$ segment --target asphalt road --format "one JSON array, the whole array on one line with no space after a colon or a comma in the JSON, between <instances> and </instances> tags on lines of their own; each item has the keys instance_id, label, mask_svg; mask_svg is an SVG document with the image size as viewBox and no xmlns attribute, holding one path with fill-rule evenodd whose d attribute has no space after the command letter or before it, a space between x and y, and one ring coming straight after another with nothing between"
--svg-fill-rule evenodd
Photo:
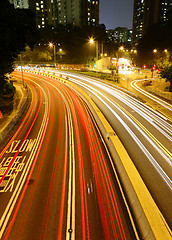
<instances>
[{"instance_id":1,"label":"asphalt road","mask_svg":"<svg viewBox=\"0 0 172 240\"><path fill-rule=\"evenodd\" d=\"M55 239L88 239L92 240L103 239L136 239L126 207L116 178L116 174L112 169L113 162L107 149L98 127L88 107L82 98L68 85L62 82L40 75L25 73L24 78L32 93L32 97L31 104L23 120L10 140L0 154L1 179L0 198L0 239L20 240ZM15 72L15 77L21 79L21 74Z\"/></svg>"},{"instance_id":2,"label":"asphalt road","mask_svg":"<svg viewBox=\"0 0 172 240\"><path fill-rule=\"evenodd\" d=\"M171 229L172 227L172 104L163 104L160 99L154 98L151 94L151 99L152 109L146 101L141 101L137 99L136 95L129 94L128 92L116 87L112 84L108 84L103 81L77 74L56 71L57 75L61 74L65 78L74 83L84 90L98 106L102 111L117 134L125 147L146 185ZM158 111L154 111L155 105L158 109L158 104L161 105L161 109L167 116L163 115ZM146 98L150 98L147 93Z\"/></svg>"}]
</instances>

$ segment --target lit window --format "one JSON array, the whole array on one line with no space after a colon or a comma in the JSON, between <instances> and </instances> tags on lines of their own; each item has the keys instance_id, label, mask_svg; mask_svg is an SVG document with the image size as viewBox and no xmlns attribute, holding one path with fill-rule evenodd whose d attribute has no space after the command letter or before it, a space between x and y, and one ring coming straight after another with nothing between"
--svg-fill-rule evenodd
<instances>
[{"instance_id":1,"label":"lit window","mask_svg":"<svg viewBox=\"0 0 172 240\"><path fill-rule=\"evenodd\" d=\"M37 8L35 9L39 11L41 9L39 7L35 7Z\"/></svg>"},{"instance_id":2,"label":"lit window","mask_svg":"<svg viewBox=\"0 0 172 240\"><path fill-rule=\"evenodd\" d=\"M39 3L36 3L36 6L39 6Z\"/></svg>"},{"instance_id":3,"label":"lit window","mask_svg":"<svg viewBox=\"0 0 172 240\"><path fill-rule=\"evenodd\" d=\"M43 8L43 5L41 5L41 8Z\"/></svg>"}]
</instances>

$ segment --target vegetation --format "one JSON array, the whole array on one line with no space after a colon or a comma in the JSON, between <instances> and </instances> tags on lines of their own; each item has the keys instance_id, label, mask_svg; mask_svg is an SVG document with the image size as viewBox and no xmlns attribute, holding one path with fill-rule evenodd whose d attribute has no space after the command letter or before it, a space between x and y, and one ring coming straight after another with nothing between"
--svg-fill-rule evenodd
<instances>
[{"instance_id":1,"label":"vegetation","mask_svg":"<svg viewBox=\"0 0 172 240\"><path fill-rule=\"evenodd\" d=\"M159 64L160 70L160 75L161 77L166 79L167 82L170 82L169 91L170 92L172 92L172 63L170 62L161 62L161 64Z\"/></svg>"},{"instance_id":2,"label":"vegetation","mask_svg":"<svg viewBox=\"0 0 172 240\"><path fill-rule=\"evenodd\" d=\"M34 17L33 13L29 10L20 9L16 9L10 4L8 0L0 1L0 58L0 84L1 94L5 94L7 90L13 89L12 86L10 88L6 81L8 78L4 75L13 71L13 64L17 56L24 50L26 45L33 47L35 42L35 36L37 36L37 32L35 24Z\"/></svg>"}]
</instances>

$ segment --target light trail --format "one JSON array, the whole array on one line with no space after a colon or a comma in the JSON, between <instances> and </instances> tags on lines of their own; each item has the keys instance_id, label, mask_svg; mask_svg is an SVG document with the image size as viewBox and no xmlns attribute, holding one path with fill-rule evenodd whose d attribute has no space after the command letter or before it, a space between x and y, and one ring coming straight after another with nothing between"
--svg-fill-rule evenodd
<instances>
[{"instance_id":1,"label":"light trail","mask_svg":"<svg viewBox=\"0 0 172 240\"><path fill-rule=\"evenodd\" d=\"M100 163L97 163L95 168L96 159L101 159L103 155L101 152L101 147L97 145L98 137L95 141L95 132L91 134L88 131L87 122L88 114L86 117L85 113L80 105L79 101L71 95L71 90L68 92L73 100L68 100L71 104L72 115L74 119L74 125L76 130L78 155L79 156L80 182L81 199L83 199L83 202L81 202L82 224L82 230L83 234L82 239L90 239L89 228L89 224L88 220L89 220L87 203L86 190L86 182L85 184L83 157L80 137L78 133L79 133L78 125L75 111L74 106L77 108L77 112L80 117L80 122L82 123L83 129L87 137L91 152L92 159L94 159L92 164L94 169L95 174L97 181L97 191L99 198L99 204L101 209L102 221L102 225L104 229L104 236L109 236L110 240L109 229L109 221L106 216L109 214L111 215L111 223L113 227L114 237L116 236L116 232L114 223L114 219L111 214L110 202L113 202L113 210L115 213L116 218L121 237L121 239L126 239L125 234L120 217L119 212L117 205L115 201L115 196L113 190L112 184L108 174L108 180L107 177L107 165L103 173L99 174L98 172L101 171ZM103 183L106 200L108 207L107 211L105 207L103 211L103 205L106 205L105 202L102 202L103 197L101 188L102 184L101 182L104 177L106 179L106 183ZM108 186L108 191L107 193L106 186ZM106 165L105 159L103 165ZM73 106L72 101L75 101ZM99 151L99 154L94 155ZM108 195L110 194L110 201ZM89 122L92 122L90 118ZM59 85L57 90L58 92L59 87ZM49 82L50 85L53 84ZM92 126L93 129L93 123ZM67 229L68 231L68 226Z\"/></svg>"},{"instance_id":2,"label":"light trail","mask_svg":"<svg viewBox=\"0 0 172 240\"><path fill-rule=\"evenodd\" d=\"M26 77L29 82L36 84L37 88L42 92L45 99L40 101L42 112L39 112L41 124L44 118L44 125L41 125L42 131L32 154L29 160L28 172L25 171L27 184L23 186L20 198L18 195L18 202L14 203L15 209L5 234L5 239L16 236L19 240L27 238L29 230L30 236L34 239L64 239L68 240L81 239L93 239L97 238L126 240L131 233L129 232L124 224L128 215L125 211L125 206L121 211L121 203L119 204L122 198L118 198L116 191L115 177L111 170L111 163L114 166L102 136L90 110L80 94L72 87L68 84L46 77L29 74ZM35 181L33 185L26 191L28 183L33 172ZM92 91L105 102L108 101L101 96L97 88L97 92ZM36 227L36 232L32 231L34 223ZM35 127L39 125L39 121L36 121Z\"/></svg>"},{"instance_id":3,"label":"light trail","mask_svg":"<svg viewBox=\"0 0 172 240\"><path fill-rule=\"evenodd\" d=\"M33 162L34 162L34 157L36 161L36 158L37 150L40 149L41 144L43 136L44 136L46 127L47 126L48 110L48 99L43 89L42 88L46 102L45 106L45 110L43 118L40 129L38 134L37 141L37 145L34 146L36 146L30 155L29 160L26 165L19 180L15 189L5 210L0 220L0 238L1 238L4 232L8 222L13 210L18 198L21 191L22 191L22 194L21 199L22 199L24 195L24 190L25 192L27 183L23 191L22 190L24 184L29 173ZM19 203L18 207L17 207L13 218L7 233L6 234L7 238L10 232L15 219L15 217L19 209L20 203L21 205L21 201L20 199Z\"/></svg>"},{"instance_id":4,"label":"light trail","mask_svg":"<svg viewBox=\"0 0 172 240\"><path fill-rule=\"evenodd\" d=\"M153 155L148 154L147 150L140 141L134 134L132 131L131 137L132 135L133 139L137 140L136 143L140 146L142 150L148 158L151 163L153 164L155 168L171 189L172 189L172 184L171 180L162 169L160 166L152 156ZM161 145L161 147L156 146L157 144L157 140L154 145L152 140L130 119L127 115L122 112L120 108L118 108L128 119L135 126L136 126L143 135L143 136L147 138L150 143L154 146L163 157L170 165L171 167L171 162L170 158L171 154L171 152L169 156L169 151L166 151L164 146ZM109 108L109 105L105 104L105 102L97 95L101 95L103 97L110 103L115 107L116 107L116 105L97 90L87 84L70 77L70 79L69 80L74 82L83 87L89 91L97 97ZM81 80L85 79L88 82L109 92L109 87L107 87L104 83L103 86L99 83L97 81L93 83L91 80L85 77L75 76L77 79L81 79ZM163 121L161 125L162 129L165 125L165 130L169 132L171 131L171 125L167 123L167 122L162 119L165 118L158 114L161 118L157 121ZM149 117L146 112L147 107L144 111L144 116L141 111L139 111L135 108L133 109L142 115L147 121L147 119L151 120L149 122L155 126L155 124ZM171 136L162 130L161 129L161 133L170 140L171 140ZM112 95L119 98L119 93L118 95L116 92ZM157 120L157 113L156 116L153 112L154 116L154 122L155 120L155 116ZM165 149L165 156L162 151L164 151ZM110 108L111 112L115 112ZM122 119L119 119L120 122L122 122ZM70 74L64 74L70 76ZM151 109L151 115L153 111ZM130 107L132 107L133 108L131 103ZM120 100L122 100L123 101L124 100L120 98ZM125 104L126 103L128 105L126 100ZM126 129L129 127L125 127ZM122 125L125 126L125 124ZM156 128L159 129L159 127ZM130 132L129 129L128 132ZM94 93L96 92L97 94Z\"/></svg>"},{"instance_id":5,"label":"light trail","mask_svg":"<svg viewBox=\"0 0 172 240\"><path fill-rule=\"evenodd\" d=\"M146 79L142 79L140 80L136 80L131 82L131 86L138 91L144 95L148 97L154 101L158 102L159 104L168 109L171 111L172 111L172 107L171 104L170 104L165 101L164 101L161 99L145 91L139 87L137 86L137 82L145 80Z\"/></svg>"},{"instance_id":6,"label":"light trail","mask_svg":"<svg viewBox=\"0 0 172 240\"><path fill-rule=\"evenodd\" d=\"M4 145L4 147L0 153L0 159L4 153L5 155L5 153L10 146L11 144L17 137L18 135L18 140L22 134L22 129L26 124L27 126L29 121L32 117L33 119L33 115L36 110L36 106L38 101L39 100L35 98L33 99L32 100L31 105L26 114L20 125L14 134L9 141L5 147ZM34 89L32 85L31 85L33 93L34 93L33 96L36 96L36 92L35 87Z\"/></svg>"},{"instance_id":7,"label":"light trail","mask_svg":"<svg viewBox=\"0 0 172 240\"><path fill-rule=\"evenodd\" d=\"M122 102L123 102L131 108L146 120L150 120L149 121L152 125L154 120L157 124L160 124L160 127L169 133L172 134L172 126L166 120L168 119L161 114L155 111L149 107L144 105L144 104L139 101L131 96L124 94L121 90L115 89L115 91L113 87L107 86L107 84L97 82L93 82L90 80L86 78L85 79L86 81L91 84L97 87L98 87L104 91L108 92L108 93L117 98ZM82 78L80 77L76 77L78 78L82 80ZM69 80L73 80L75 79L71 79ZM166 136L170 137L167 135L166 135ZM150 118L149 116L150 114Z\"/></svg>"},{"instance_id":8,"label":"light trail","mask_svg":"<svg viewBox=\"0 0 172 240\"><path fill-rule=\"evenodd\" d=\"M116 108L124 114L139 130L149 141L154 147L155 145L144 133L127 115L123 113L121 109L115 105L115 104L102 94L96 89L92 87L78 81L77 84L83 87L88 90L98 98L113 114L121 123L127 131L135 141L140 148L144 153L145 155L149 160L167 184L172 191L172 182L171 180L163 170L157 162L144 146L141 142L136 136L133 132L125 123L116 113L102 98L102 97L106 99L106 101L110 103ZM170 165L171 165L171 161L169 161L169 159L170 157L164 155L162 151L162 147L161 149L158 149L158 150ZM70 81L72 80L70 77ZM76 84L76 80L75 78L75 82ZM101 96L101 97L99 96L100 94ZM167 153L166 153L167 155L169 154Z\"/></svg>"},{"instance_id":9,"label":"light trail","mask_svg":"<svg viewBox=\"0 0 172 240\"><path fill-rule=\"evenodd\" d=\"M117 105L116 101L115 103L108 98L104 95L94 88L90 86L89 86L86 84L79 82L76 83L78 84L88 90L93 94L100 99L101 98L97 96L99 95L104 98L111 104L115 107L117 106ZM125 112L121 110L121 107L118 107L118 109L122 114L126 116L131 123L132 121L133 126L134 124L136 128L139 129L137 125L125 114L123 113ZM164 135L166 137L170 140L171 140L171 136L169 136L166 132L162 131L161 131ZM171 156L171 152L170 154L169 151L166 150L166 151L169 156L169 157L166 158L165 156L165 159L170 163L168 159L172 157L170 157ZM165 149L166 148L161 146L161 148ZM150 121L151 125L153 121ZM141 132L145 135L143 132L143 131ZM147 119L147 117L144 118ZM76 82L76 80L74 81ZM154 123L153 125L155 125ZM140 129L139 131L141 131ZM130 115L131 117L131 114ZM170 129L169 130L170 132Z\"/></svg>"},{"instance_id":10,"label":"light trail","mask_svg":"<svg viewBox=\"0 0 172 240\"><path fill-rule=\"evenodd\" d=\"M83 84L83 80L90 84L95 86L107 92L113 96L117 98L122 102L123 102L145 119L147 122L149 119L149 123L150 123L159 131L171 141L172 139L171 134L172 136L172 128L171 124L167 122L167 118L158 112L152 109L148 106L146 106L142 103L133 97L126 94L120 90L116 88L113 87L109 84L105 84L102 80L101 82L96 80L97 79L91 79L87 77L75 75L75 74L64 73L64 75L70 77L69 80L75 82L77 78L78 79L82 81ZM167 103L170 108L171 109L172 109L171 105ZM74 76L76 78L71 78Z\"/></svg>"}]
</instances>

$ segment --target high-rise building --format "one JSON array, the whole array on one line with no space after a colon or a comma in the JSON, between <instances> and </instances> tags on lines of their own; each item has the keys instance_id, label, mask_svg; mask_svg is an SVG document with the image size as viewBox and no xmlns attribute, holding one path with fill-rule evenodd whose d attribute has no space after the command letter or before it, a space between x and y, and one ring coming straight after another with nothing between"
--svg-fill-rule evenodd
<instances>
[{"instance_id":1,"label":"high-rise building","mask_svg":"<svg viewBox=\"0 0 172 240\"><path fill-rule=\"evenodd\" d=\"M89 25L93 25L97 26L99 23L99 0L94 0L96 1L90 0L29 0L29 5L32 10L36 13L37 20L37 24L38 28L43 28L48 25L55 27L59 24L64 24L62 25L71 24L77 26Z\"/></svg>"},{"instance_id":2,"label":"high-rise building","mask_svg":"<svg viewBox=\"0 0 172 240\"><path fill-rule=\"evenodd\" d=\"M109 40L111 41L124 43L131 43L132 34L132 30L128 30L127 28L123 27L116 27L118 28L108 30L106 31L108 35Z\"/></svg>"},{"instance_id":3,"label":"high-rise building","mask_svg":"<svg viewBox=\"0 0 172 240\"><path fill-rule=\"evenodd\" d=\"M134 0L133 22L133 35L132 40L134 45L136 45L141 37L145 34L149 26L150 26L161 21L164 22L168 20L168 13L172 8L172 0Z\"/></svg>"}]
</instances>

